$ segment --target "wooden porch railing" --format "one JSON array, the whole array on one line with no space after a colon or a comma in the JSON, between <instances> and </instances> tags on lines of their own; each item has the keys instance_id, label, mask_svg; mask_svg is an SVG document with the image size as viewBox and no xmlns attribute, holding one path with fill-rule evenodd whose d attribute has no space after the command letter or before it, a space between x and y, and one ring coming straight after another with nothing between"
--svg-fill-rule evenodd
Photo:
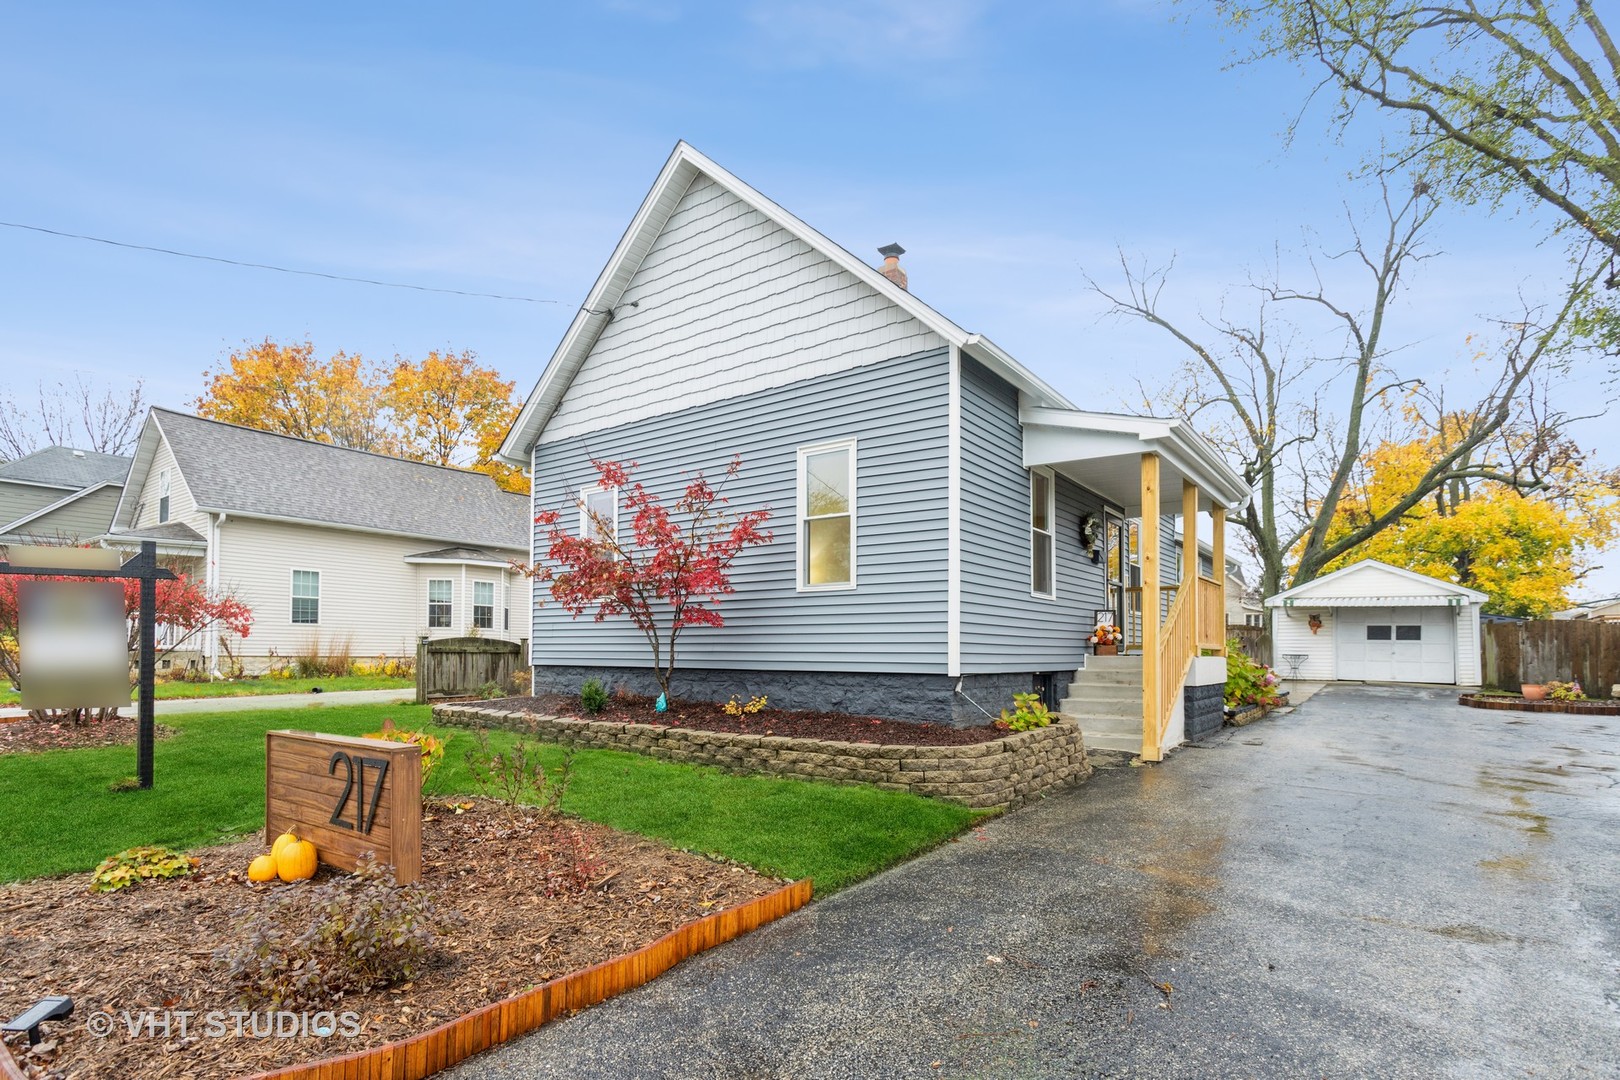
<instances>
[{"instance_id":1,"label":"wooden porch railing","mask_svg":"<svg viewBox=\"0 0 1620 1080\"><path fill-rule=\"evenodd\" d=\"M1223 585L1201 575L1197 581L1197 604L1198 624L1197 643L1200 648L1223 649L1225 642L1225 606Z\"/></svg>"},{"instance_id":2,"label":"wooden porch railing","mask_svg":"<svg viewBox=\"0 0 1620 1080\"><path fill-rule=\"evenodd\" d=\"M1150 717L1144 736L1143 756L1148 760L1159 760L1162 755L1163 739L1176 703L1180 699L1188 668L1198 651L1194 641L1195 632L1187 601L1189 590L1181 587L1176 593L1160 632L1156 670L1158 707L1156 716Z\"/></svg>"}]
</instances>

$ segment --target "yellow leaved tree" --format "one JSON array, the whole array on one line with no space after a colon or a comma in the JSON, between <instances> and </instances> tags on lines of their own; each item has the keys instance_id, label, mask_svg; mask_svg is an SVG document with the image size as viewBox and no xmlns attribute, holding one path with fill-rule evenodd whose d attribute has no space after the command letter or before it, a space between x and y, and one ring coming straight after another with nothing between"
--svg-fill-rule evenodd
<instances>
[{"instance_id":1,"label":"yellow leaved tree","mask_svg":"<svg viewBox=\"0 0 1620 1080\"><path fill-rule=\"evenodd\" d=\"M1512 429L1490 455L1501 460L1536 453L1541 461L1534 482L1516 485L1494 478L1496 464L1480 467L1478 476L1455 478L1325 568L1330 571L1367 557L1474 588L1488 595L1487 612L1534 618L1571 606L1570 593L1590 568L1592 556L1612 544L1620 532L1616 476L1590 467L1585 455L1571 443L1538 447L1528 445L1523 429ZM1340 501L1329 536L1349 535L1402 500L1473 421L1467 415L1451 413L1430 424L1428 435L1406 441L1383 441L1362 455L1358 478ZM1418 416L1408 408L1408 420Z\"/></svg>"},{"instance_id":2,"label":"yellow leaved tree","mask_svg":"<svg viewBox=\"0 0 1620 1080\"><path fill-rule=\"evenodd\" d=\"M232 352L206 375L207 389L191 404L205 417L346 447L485 472L505 489L527 494L528 484L522 473L493 459L519 407L512 382L477 364L473 352L430 352L420 362L397 356L386 369L342 351L325 360L318 358L311 341L283 345L269 338Z\"/></svg>"}]
</instances>

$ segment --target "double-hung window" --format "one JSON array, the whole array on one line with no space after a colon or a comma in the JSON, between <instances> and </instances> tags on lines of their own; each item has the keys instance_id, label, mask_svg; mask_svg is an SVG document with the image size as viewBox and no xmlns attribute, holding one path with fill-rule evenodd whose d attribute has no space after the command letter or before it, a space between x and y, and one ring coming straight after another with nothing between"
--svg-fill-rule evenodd
<instances>
[{"instance_id":1,"label":"double-hung window","mask_svg":"<svg viewBox=\"0 0 1620 1080\"><path fill-rule=\"evenodd\" d=\"M1037 468L1030 471L1031 594L1037 597L1056 599L1055 573L1055 503L1053 474L1048 470Z\"/></svg>"},{"instance_id":2,"label":"double-hung window","mask_svg":"<svg viewBox=\"0 0 1620 1080\"><path fill-rule=\"evenodd\" d=\"M170 495L171 491L170 474L168 470L162 470L160 474L159 491L159 505L158 520L160 524L168 522L170 515Z\"/></svg>"},{"instance_id":3,"label":"double-hung window","mask_svg":"<svg viewBox=\"0 0 1620 1080\"><path fill-rule=\"evenodd\" d=\"M618 533L618 488L604 488L599 485L590 485L580 490L580 536L605 542L616 540Z\"/></svg>"},{"instance_id":4,"label":"double-hung window","mask_svg":"<svg viewBox=\"0 0 1620 1080\"><path fill-rule=\"evenodd\" d=\"M798 449L797 503L798 507L798 587L802 590L853 588L856 582L856 443L852 440Z\"/></svg>"},{"instance_id":5,"label":"double-hung window","mask_svg":"<svg viewBox=\"0 0 1620 1080\"><path fill-rule=\"evenodd\" d=\"M291 623L296 624L319 624L320 575L318 571L294 569L292 573L291 608Z\"/></svg>"},{"instance_id":6,"label":"double-hung window","mask_svg":"<svg viewBox=\"0 0 1620 1080\"><path fill-rule=\"evenodd\" d=\"M427 624L430 629L448 628L452 626L453 584L451 579L430 579L427 584Z\"/></svg>"},{"instance_id":7,"label":"double-hung window","mask_svg":"<svg viewBox=\"0 0 1620 1080\"><path fill-rule=\"evenodd\" d=\"M473 586L473 627L480 629L494 629L494 599L495 587L493 582L483 581L474 581Z\"/></svg>"}]
</instances>

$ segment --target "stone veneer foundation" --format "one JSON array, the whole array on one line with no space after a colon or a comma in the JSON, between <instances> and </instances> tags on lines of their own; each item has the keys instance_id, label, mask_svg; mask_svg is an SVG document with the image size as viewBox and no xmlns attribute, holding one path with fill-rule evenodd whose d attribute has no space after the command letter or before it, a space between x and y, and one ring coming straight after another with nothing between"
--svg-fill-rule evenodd
<instances>
[{"instance_id":1,"label":"stone veneer foundation","mask_svg":"<svg viewBox=\"0 0 1620 1080\"><path fill-rule=\"evenodd\" d=\"M666 760L713 766L731 772L863 784L937 798L976 808L1015 807L1056 788L1081 783L1091 774L1078 725L1068 721L984 743L947 746L882 745L708 731L648 724L584 721L457 704L434 706L435 721L462 726L494 726L529 732L542 740L582 748L627 750Z\"/></svg>"}]
</instances>

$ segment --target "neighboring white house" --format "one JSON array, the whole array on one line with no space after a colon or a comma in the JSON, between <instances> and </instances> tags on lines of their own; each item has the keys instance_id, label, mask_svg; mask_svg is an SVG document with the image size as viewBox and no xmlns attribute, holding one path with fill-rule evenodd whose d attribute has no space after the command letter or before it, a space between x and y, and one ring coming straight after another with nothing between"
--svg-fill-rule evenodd
<instances>
[{"instance_id":1,"label":"neighboring white house","mask_svg":"<svg viewBox=\"0 0 1620 1080\"><path fill-rule=\"evenodd\" d=\"M1478 591L1373 560L1365 560L1265 599L1271 616L1275 666L1285 674L1305 679L1477 685L1481 682L1480 615L1486 596Z\"/></svg>"},{"instance_id":2,"label":"neighboring white house","mask_svg":"<svg viewBox=\"0 0 1620 1080\"><path fill-rule=\"evenodd\" d=\"M355 658L414 656L419 638L476 635L522 642L529 637L530 582L509 564L527 558L532 515L527 497L501 490L488 475L343 448L154 408L148 414L110 531L98 538L103 545L130 550L144 540L156 541L161 555L190 560L211 589L234 594L253 610L249 637L225 643L251 673L311 650L324 654L347 648ZM224 659L216 638L200 647L211 670Z\"/></svg>"}]
</instances>

